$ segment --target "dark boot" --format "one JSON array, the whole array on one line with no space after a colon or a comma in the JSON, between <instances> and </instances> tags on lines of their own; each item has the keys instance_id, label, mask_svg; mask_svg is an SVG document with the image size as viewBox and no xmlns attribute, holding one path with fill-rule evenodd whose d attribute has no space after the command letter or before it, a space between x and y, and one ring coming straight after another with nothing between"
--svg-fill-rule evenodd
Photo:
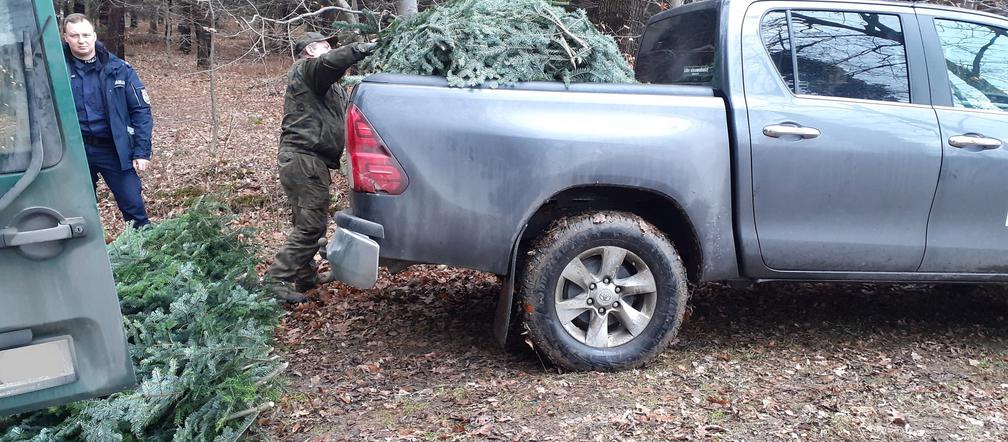
<instances>
[{"instance_id":1,"label":"dark boot","mask_svg":"<svg viewBox=\"0 0 1008 442\"><path fill-rule=\"evenodd\" d=\"M312 272L310 276L304 279L301 279L295 282L294 287L296 291L304 293L309 291L319 286L321 281L319 276L318 276L317 272Z\"/></svg>"},{"instance_id":2,"label":"dark boot","mask_svg":"<svg viewBox=\"0 0 1008 442\"><path fill-rule=\"evenodd\" d=\"M302 293L290 282L278 280L272 280L266 284L271 291L273 296L282 302L287 303L302 303L308 300L307 296Z\"/></svg>"}]
</instances>

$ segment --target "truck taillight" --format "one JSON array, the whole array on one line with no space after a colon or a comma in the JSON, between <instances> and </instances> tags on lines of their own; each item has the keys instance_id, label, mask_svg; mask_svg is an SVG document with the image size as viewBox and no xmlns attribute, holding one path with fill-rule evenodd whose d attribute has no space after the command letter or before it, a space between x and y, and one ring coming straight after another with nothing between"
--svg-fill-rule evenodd
<instances>
[{"instance_id":1,"label":"truck taillight","mask_svg":"<svg viewBox=\"0 0 1008 442\"><path fill-rule=\"evenodd\" d=\"M351 104L348 110L346 122L346 146L351 162L353 182L353 189L358 192L397 195L403 193L408 185L408 178L396 159L390 153L381 139L363 114L355 105Z\"/></svg>"}]
</instances>

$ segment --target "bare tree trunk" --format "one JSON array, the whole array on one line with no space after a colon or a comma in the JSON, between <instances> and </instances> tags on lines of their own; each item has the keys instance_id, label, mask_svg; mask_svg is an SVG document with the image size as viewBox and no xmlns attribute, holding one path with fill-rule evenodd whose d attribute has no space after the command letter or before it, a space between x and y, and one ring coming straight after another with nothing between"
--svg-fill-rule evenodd
<instances>
[{"instance_id":1,"label":"bare tree trunk","mask_svg":"<svg viewBox=\"0 0 1008 442\"><path fill-rule=\"evenodd\" d=\"M195 29L197 52L196 56L197 62L197 66L201 68L208 69L210 65L209 59L210 55L212 37L209 29L213 27L212 20L208 20L206 16L195 22Z\"/></svg>"},{"instance_id":2,"label":"bare tree trunk","mask_svg":"<svg viewBox=\"0 0 1008 442\"><path fill-rule=\"evenodd\" d=\"M354 24L359 23L358 15L347 12L342 12L342 20ZM356 10L356 5L352 6L345 0L335 0L335 5L345 9L351 9Z\"/></svg>"},{"instance_id":3,"label":"bare tree trunk","mask_svg":"<svg viewBox=\"0 0 1008 442\"><path fill-rule=\"evenodd\" d=\"M208 35L208 57L210 100L211 126L211 138L209 150L211 158L217 157L219 129L219 124L217 112L215 86L215 41L214 37L215 29L204 30ZM208 1L209 9L209 21L212 26L215 22L215 13L213 0Z\"/></svg>"},{"instance_id":4,"label":"bare tree trunk","mask_svg":"<svg viewBox=\"0 0 1008 442\"><path fill-rule=\"evenodd\" d=\"M602 27L604 31L613 35L616 39L622 51L631 54L636 53L639 44L639 40L650 16L659 11L660 7L656 2L649 0L608 0L595 2L594 6L588 9L589 18L594 22ZM669 6L678 6L684 3L684 0L673 0Z\"/></svg>"},{"instance_id":5,"label":"bare tree trunk","mask_svg":"<svg viewBox=\"0 0 1008 442\"><path fill-rule=\"evenodd\" d=\"M158 4L155 8L149 21L149 34L158 34L158 23L162 14L162 6Z\"/></svg>"},{"instance_id":6,"label":"bare tree trunk","mask_svg":"<svg viewBox=\"0 0 1008 442\"><path fill-rule=\"evenodd\" d=\"M177 24L176 31L176 36L178 48L182 53L189 54L192 49L192 29L194 21L194 8L191 2L195 0L181 0L180 19Z\"/></svg>"},{"instance_id":7,"label":"bare tree trunk","mask_svg":"<svg viewBox=\"0 0 1008 442\"><path fill-rule=\"evenodd\" d=\"M164 32L165 54L165 60L167 61L171 59L171 43L173 26L172 25L173 21L172 8L173 2L170 0L163 0L162 4L164 13L163 15L164 19Z\"/></svg>"},{"instance_id":8,"label":"bare tree trunk","mask_svg":"<svg viewBox=\"0 0 1008 442\"><path fill-rule=\"evenodd\" d=\"M417 14L418 10L418 4L417 0L397 0L397 9L399 13L400 17L409 17Z\"/></svg>"},{"instance_id":9,"label":"bare tree trunk","mask_svg":"<svg viewBox=\"0 0 1008 442\"><path fill-rule=\"evenodd\" d=\"M339 38L339 45L348 44L357 41L361 41L361 36L356 32L341 32ZM359 23L358 15L346 12L339 13L339 19L348 23L355 24ZM345 0L334 0L334 5L346 9L351 9L356 10L356 5L352 6Z\"/></svg>"},{"instance_id":10,"label":"bare tree trunk","mask_svg":"<svg viewBox=\"0 0 1008 442\"><path fill-rule=\"evenodd\" d=\"M98 34L100 39L105 45L108 50L120 58L126 60L125 47L125 34L126 32L125 19L126 12L125 7L109 2L105 2L100 6L98 16L99 26L100 30Z\"/></svg>"}]
</instances>

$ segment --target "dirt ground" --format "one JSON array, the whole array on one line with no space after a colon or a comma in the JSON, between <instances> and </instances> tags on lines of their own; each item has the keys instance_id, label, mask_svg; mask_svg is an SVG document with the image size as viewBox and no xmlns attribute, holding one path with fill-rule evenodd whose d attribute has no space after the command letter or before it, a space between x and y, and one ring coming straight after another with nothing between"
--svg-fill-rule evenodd
<instances>
[{"instance_id":1,"label":"dirt ground","mask_svg":"<svg viewBox=\"0 0 1008 442\"><path fill-rule=\"evenodd\" d=\"M367 440L624 440L900 440L973 441L1008 440L1008 355L1006 321L1008 298L1004 287L971 287L798 284L767 284L739 290L713 284L694 287L690 316L674 346L646 368L618 373L565 373L543 361L529 346L509 351L496 347L490 330L499 283L493 275L426 265L394 276L383 276L375 290L357 291L334 283L315 292L315 302L292 308L277 333L278 347L289 364L287 394L262 419L253 439L292 441ZM288 216L276 176L275 158L285 70L290 59L247 57L217 72L221 134L219 151L210 153L208 81L189 58L176 53L166 58L160 42L134 37L129 58L149 88L155 115L154 146L156 169L144 175L146 197L154 221L172 216L194 197L209 194L229 204L236 213L235 224L255 228L265 263L285 236ZM101 209L110 238L123 229L108 192L101 190ZM225 60L242 55L238 49L222 49Z\"/></svg>"}]
</instances>

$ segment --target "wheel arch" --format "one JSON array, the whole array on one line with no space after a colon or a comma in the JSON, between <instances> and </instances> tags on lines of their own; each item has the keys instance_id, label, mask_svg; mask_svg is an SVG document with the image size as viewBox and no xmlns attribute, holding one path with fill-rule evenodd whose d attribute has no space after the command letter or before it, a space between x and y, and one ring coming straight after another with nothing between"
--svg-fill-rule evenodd
<instances>
[{"instance_id":1,"label":"wheel arch","mask_svg":"<svg viewBox=\"0 0 1008 442\"><path fill-rule=\"evenodd\" d=\"M497 305L493 332L499 345L506 346L511 328L511 316L515 313L513 303L516 270L522 267L522 260L536 239L546 232L556 220L588 212L608 210L621 211L636 214L659 229L672 243L682 258L689 282L698 282L703 276L703 250L697 233L687 213L675 199L661 193L634 187L614 185L581 185L565 189L544 200L528 217L515 237L511 251L509 271L504 280Z\"/></svg>"},{"instance_id":2,"label":"wheel arch","mask_svg":"<svg viewBox=\"0 0 1008 442\"><path fill-rule=\"evenodd\" d=\"M656 227L671 241L682 258L690 281L697 282L702 277L703 251L698 235L688 215L676 200L664 194L644 189L610 185L575 186L564 190L545 200L528 219L518 237L513 254L520 259L529 249L534 241L549 229L556 220L588 212L603 211L621 211L635 214Z\"/></svg>"}]
</instances>

